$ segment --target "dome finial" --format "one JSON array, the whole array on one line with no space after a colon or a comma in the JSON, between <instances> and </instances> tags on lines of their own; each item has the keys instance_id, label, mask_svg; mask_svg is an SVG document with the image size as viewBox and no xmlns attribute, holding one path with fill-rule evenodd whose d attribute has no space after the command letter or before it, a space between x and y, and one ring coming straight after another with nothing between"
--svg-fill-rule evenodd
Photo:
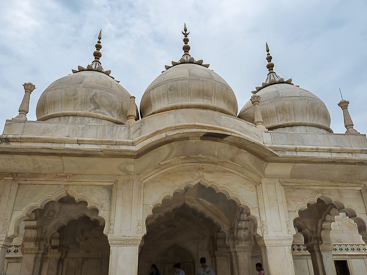
<instances>
[{"instance_id":1,"label":"dome finial","mask_svg":"<svg viewBox=\"0 0 367 275\"><path fill-rule=\"evenodd\" d=\"M112 76L110 76L111 70L104 71L104 70L101 64L100 59L102 55L102 54L100 51L102 47L101 41L102 37L102 31L101 29L98 36L98 40L95 46L96 49L93 54L95 58L92 62L92 63L87 66L87 68L81 67L83 66L78 66L78 70L72 70L73 73L77 73L83 71L96 71L101 72L107 75L114 79Z\"/></svg>"},{"instance_id":2,"label":"dome finial","mask_svg":"<svg viewBox=\"0 0 367 275\"><path fill-rule=\"evenodd\" d=\"M268 70L268 73L265 82L264 81L260 87L256 87L256 90L251 92L254 94L255 94L265 87L269 85L280 83L287 83L293 85L292 80L292 79L285 80L276 74L273 69L274 67L274 63L270 62L272 61L272 56L270 55L269 48L268 44L266 42L266 50L267 54L266 59L268 62L266 66Z\"/></svg>"},{"instance_id":3,"label":"dome finial","mask_svg":"<svg viewBox=\"0 0 367 275\"><path fill-rule=\"evenodd\" d=\"M187 63L191 63L203 66L207 68L209 67L209 64L203 64L203 60L198 60L196 61L189 53L190 47L188 44L189 40L188 35L191 33L187 31L186 23L184 23L184 31L182 31L183 36L184 34L183 43L184 41L183 49L184 53L181 58L178 62L172 61L172 66L168 66L168 65L165 66L166 70L167 70L172 67L177 65Z\"/></svg>"},{"instance_id":4,"label":"dome finial","mask_svg":"<svg viewBox=\"0 0 367 275\"><path fill-rule=\"evenodd\" d=\"M102 47L101 42L102 35L102 31L101 29L98 36L98 40L96 44L95 43L96 52L95 50L93 54L95 58L94 62L95 61L96 62L100 62L99 59L101 58L102 54L100 51Z\"/></svg>"},{"instance_id":5,"label":"dome finial","mask_svg":"<svg viewBox=\"0 0 367 275\"><path fill-rule=\"evenodd\" d=\"M187 32L186 22L185 24L184 22L184 31L182 33L184 36L183 43L184 41L183 51L184 49L184 55L187 54L189 54L190 46L188 44L189 40L188 36L190 33L191 32Z\"/></svg>"},{"instance_id":6,"label":"dome finial","mask_svg":"<svg viewBox=\"0 0 367 275\"><path fill-rule=\"evenodd\" d=\"M268 68L269 72L270 73L274 72L273 69L274 65L275 64L271 62L272 58L272 57L269 52L269 48L267 42L266 44L266 48L267 54L266 59L268 62L269 63L265 66Z\"/></svg>"}]
</instances>

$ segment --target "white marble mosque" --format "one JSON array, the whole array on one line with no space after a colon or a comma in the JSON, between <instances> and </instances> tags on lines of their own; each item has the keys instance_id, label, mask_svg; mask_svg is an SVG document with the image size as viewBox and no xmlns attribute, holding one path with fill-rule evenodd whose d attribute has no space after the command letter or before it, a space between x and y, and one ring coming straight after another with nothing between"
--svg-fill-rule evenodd
<instances>
[{"instance_id":1,"label":"white marble mosque","mask_svg":"<svg viewBox=\"0 0 367 275\"><path fill-rule=\"evenodd\" d=\"M332 133L328 108L316 95L293 84L291 79L286 80L276 74L268 46L265 81L253 90L253 94L239 112L236 97L230 86L204 62L191 56L187 29L185 25L183 57L166 68L147 88L138 107L133 96L101 64L101 32L98 38L93 62L85 68L80 66L70 74L51 83L37 101L37 121L27 121L31 94L35 87L32 83L24 83L25 94L17 116L10 114L0 138L0 274L17 275L148 275L152 264L156 264L162 275L174 275L172 264L180 262L187 275L196 275L200 257L205 257L218 275L256 275L255 263L262 262L266 275L306 275L367 274L367 138L355 130L348 109L348 101L340 100L346 132L341 134Z\"/></svg>"}]
</instances>

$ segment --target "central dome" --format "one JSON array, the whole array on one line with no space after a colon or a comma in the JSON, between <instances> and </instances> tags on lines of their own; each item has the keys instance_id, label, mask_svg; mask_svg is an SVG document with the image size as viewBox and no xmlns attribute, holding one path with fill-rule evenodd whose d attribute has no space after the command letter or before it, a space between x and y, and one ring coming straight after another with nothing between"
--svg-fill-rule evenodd
<instances>
[{"instance_id":1,"label":"central dome","mask_svg":"<svg viewBox=\"0 0 367 275\"><path fill-rule=\"evenodd\" d=\"M234 93L226 81L213 71L203 66L196 64L184 63L172 67L164 72L152 82L145 92L142 98L140 108L142 118L154 114L176 109L191 108L208 109L221 112L230 115L236 116L238 108L236 98Z\"/></svg>"},{"instance_id":2,"label":"central dome","mask_svg":"<svg viewBox=\"0 0 367 275\"><path fill-rule=\"evenodd\" d=\"M171 110L191 108L212 110L235 116L237 115L238 107L235 95L231 88L223 78L208 68L209 64L203 64L203 60L196 61L189 53L190 47L188 44L188 33L185 24L183 33L184 37L183 55L179 62L172 62L172 66L166 66L166 70L152 82L143 95L140 106L141 116L143 118L155 114Z\"/></svg>"}]
</instances>

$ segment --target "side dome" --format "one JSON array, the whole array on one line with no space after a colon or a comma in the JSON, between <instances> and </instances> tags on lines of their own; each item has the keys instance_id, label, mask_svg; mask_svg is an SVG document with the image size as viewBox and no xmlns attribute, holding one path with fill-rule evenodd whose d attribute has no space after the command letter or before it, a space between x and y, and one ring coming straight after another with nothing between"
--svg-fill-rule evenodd
<instances>
[{"instance_id":1,"label":"side dome","mask_svg":"<svg viewBox=\"0 0 367 275\"><path fill-rule=\"evenodd\" d=\"M253 93L261 97L259 106L263 121L263 125L269 130L280 131L303 132L332 132L330 125L331 121L329 112L322 100L312 93L308 91L293 85L291 78L286 81L277 75L273 70L274 65L271 61L272 57L269 52L268 46L266 43L267 57L268 62L267 67L269 71L266 79L261 87L257 87ZM254 107L251 101L248 101L239 113L238 117L254 124Z\"/></svg>"},{"instance_id":2,"label":"side dome","mask_svg":"<svg viewBox=\"0 0 367 275\"><path fill-rule=\"evenodd\" d=\"M66 76L53 82L42 94L38 102L36 111L37 117L40 121L63 117L68 117L68 121L72 120L77 121L89 122L93 121L96 122L102 120L122 124L126 123L130 99L130 95L125 89L109 76L103 73L95 71L82 71L80 72ZM82 119L79 117L90 118L88 119Z\"/></svg>"},{"instance_id":3,"label":"side dome","mask_svg":"<svg viewBox=\"0 0 367 275\"><path fill-rule=\"evenodd\" d=\"M261 97L260 104L259 104L264 126L270 130L276 130L274 129L292 131L289 127L302 126L307 127L307 131L317 131L317 129L322 129L331 132L330 125L330 115L326 106L318 97L310 92L295 86L288 84L273 84L262 89L256 94ZM254 122L254 107L250 101L248 101L241 110L238 117L252 123Z\"/></svg>"},{"instance_id":4,"label":"side dome","mask_svg":"<svg viewBox=\"0 0 367 275\"><path fill-rule=\"evenodd\" d=\"M172 61L172 66L166 66L166 70L152 82L146 90L142 98L140 106L141 117L143 118L154 114L172 110L188 108L207 109L216 111L233 116L237 116L238 107L235 95L231 88L226 81L213 71L208 69L209 64L203 64L203 60L196 61L189 53L190 48L187 29L185 23L183 35L184 46L183 47L184 53L181 59L177 62Z\"/></svg>"},{"instance_id":5,"label":"side dome","mask_svg":"<svg viewBox=\"0 0 367 275\"><path fill-rule=\"evenodd\" d=\"M237 101L235 95L230 86L226 83L224 79L214 72L203 66L196 64L185 63L174 66L164 72L152 82L143 95L140 106L141 118L154 114L176 109L191 108L208 109L221 112L230 115L236 116L238 109Z\"/></svg>"},{"instance_id":6,"label":"side dome","mask_svg":"<svg viewBox=\"0 0 367 275\"><path fill-rule=\"evenodd\" d=\"M100 41L102 37L100 32L95 46L96 50L93 54L95 58L93 62L85 68L78 66L78 70L72 70L73 74L69 75L57 80L47 87L40 97L38 102L36 111L37 119L41 121L61 121L65 123L76 123L111 124L113 123L124 124L138 118L138 112L134 99L114 78L110 76L111 70L104 71L100 61L102 54L100 50L102 46Z\"/></svg>"}]
</instances>

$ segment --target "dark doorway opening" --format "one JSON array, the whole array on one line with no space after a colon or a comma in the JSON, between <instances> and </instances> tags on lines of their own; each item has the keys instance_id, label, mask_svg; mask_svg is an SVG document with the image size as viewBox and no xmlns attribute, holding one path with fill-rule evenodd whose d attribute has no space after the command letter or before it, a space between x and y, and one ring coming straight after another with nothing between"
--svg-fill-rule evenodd
<instances>
[{"instance_id":1,"label":"dark doorway opening","mask_svg":"<svg viewBox=\"0 0 367 275\"><path fill-rule=\"evenodd\" d=\"M348 266L347 260L335 260L334 263L335 261L336 273L338 275L350 275L349 269Z\"/></svg>"}]
</instances>

